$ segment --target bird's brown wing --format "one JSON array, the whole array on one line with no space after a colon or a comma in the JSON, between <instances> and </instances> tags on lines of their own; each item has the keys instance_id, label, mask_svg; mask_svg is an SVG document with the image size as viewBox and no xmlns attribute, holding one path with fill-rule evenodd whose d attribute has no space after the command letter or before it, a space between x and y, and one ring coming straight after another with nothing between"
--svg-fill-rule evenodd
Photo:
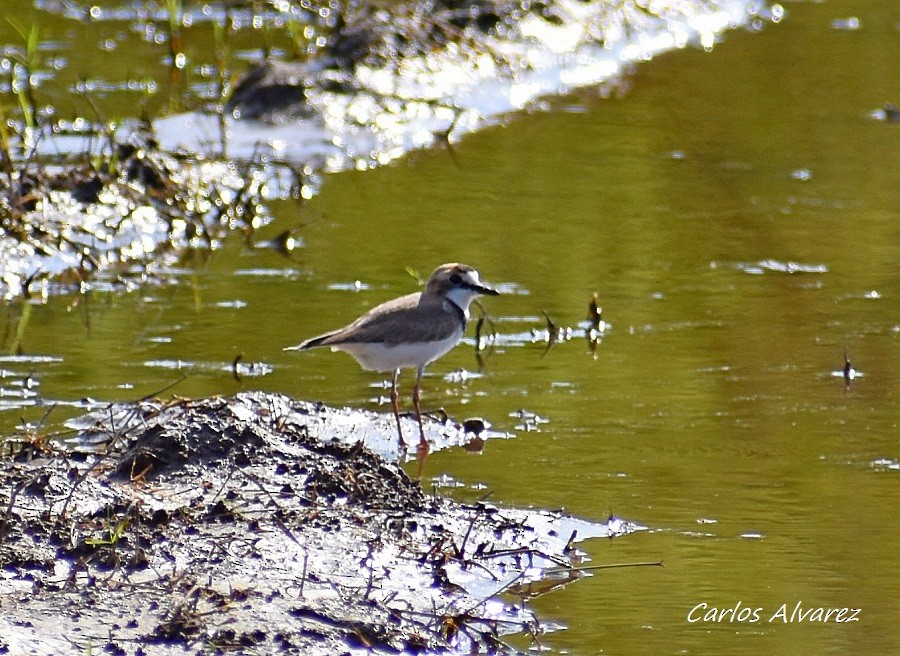
<instances>
[{"instance_id":1,"label":"bird's brown wing","mask_svg":"<svg viewBox=\"0 0 900 656\"><path fill-rule=\"evenodd\" d=\"M411 341L431 342L447 339L457 330L464 321L462 314L453 310L444 299L436 299L432 302L420 302L421 293L414 293L377 306L346 327L311 341L317 342L309 346L339 345L349 343L362 343L383 342L390 345Z\"/></svg>"}]
</instances>

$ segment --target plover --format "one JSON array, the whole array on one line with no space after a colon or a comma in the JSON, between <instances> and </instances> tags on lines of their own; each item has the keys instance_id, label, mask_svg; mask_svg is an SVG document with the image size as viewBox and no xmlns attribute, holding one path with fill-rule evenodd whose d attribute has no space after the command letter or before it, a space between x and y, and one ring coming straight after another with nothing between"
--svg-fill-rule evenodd
<instances>
[{"instance_id":1,"label":"plover","mask_svg":"<svg viewBox=\"0 0 900 656\"><path fill-rule=\"evenodd\" d=\"M392 372L391 400L401 446L405 446L400 420L397 385L401 368L416 368L416 379L413 391L413 402L420 431L419 451L428 452L420 410L420 387L425 366L451 350L461 340L469 315L469 305L478 295L498 295L497 291L481 282L478 272L472 267L457 263L440 265L431 275L424 290L394 299L377 306L343 328L309 339L296 346L288 347L283 350L303 350L327 346L334 350L342 350L353 356L365 370Z\"/></svg>"}]
</instances>

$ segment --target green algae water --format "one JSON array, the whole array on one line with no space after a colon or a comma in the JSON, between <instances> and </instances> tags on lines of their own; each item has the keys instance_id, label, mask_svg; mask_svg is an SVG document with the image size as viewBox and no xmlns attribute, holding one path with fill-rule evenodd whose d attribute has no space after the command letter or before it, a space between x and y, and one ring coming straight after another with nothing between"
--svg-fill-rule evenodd
<instances>
[{"instance_id":1,"label":"green algae water","mask_svg":"<svg viewBox=\"0 0 900 656\"><path fill-rule=\"evenodd\" d=\"M480 415L515 439L488 441L483 453L436 452L425 465L425 478L457 481L459 498L491 497L498 504L559 508L592 520L618 514L650 529L612 541L586 543L594 564L663 561L664 568L608 569L530 602L542 618L569 627L540 639L557 654L897 653L900 649L898 384L900 380L900 186L900 127L872 114L896 98L900 15L890 3L860 2L790 3L785 21L758 31L732 31L709 53L688 47L639 66L612 94L586 88L465 139L453 149L420 152L381 169L329 175L319 194L302 204L276 200L261 239L295 228L305 243L287 259L271 249L251 247L238 236L209 256L186 257L168 285L54 297L41 304L7 303L0 422L6 435L24 423L54 426L84 400L136 399L177 382L166 394L205 396L261 388L334 404L389 410L383 377L363 371L344 353L282 353L283 347L347 322L382 300L417 289L408 267L424 276L445 260L469 263L508 293L483 302L501 338L479 363L466 343L427 369L422 404L460 418ZM560 327L582 326L594 291L610 328L593 350L583 339L542 342L546 314ZM259 367L237 380L230 365L237 356ZM412 380L401 376L407 405ZM845 354L854 373L844 380Z\"/></svg>"}]
</instances>

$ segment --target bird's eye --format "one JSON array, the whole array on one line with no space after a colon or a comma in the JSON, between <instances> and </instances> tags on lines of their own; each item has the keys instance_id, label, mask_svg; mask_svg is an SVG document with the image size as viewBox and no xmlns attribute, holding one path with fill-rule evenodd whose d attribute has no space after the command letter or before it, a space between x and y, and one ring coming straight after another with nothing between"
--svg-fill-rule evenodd
<instances>
[{"instance_id":1,"label":"bird's eye","mask_svg":"<svg viewBox=\"0 0 900 656\"><path fill-rule=\"evenodd\" d=\"M462 282L462 278L459 274L455 273L454 272L449 278L450 283L454 285L460 285Z\"/></svg>"}]
</instances>

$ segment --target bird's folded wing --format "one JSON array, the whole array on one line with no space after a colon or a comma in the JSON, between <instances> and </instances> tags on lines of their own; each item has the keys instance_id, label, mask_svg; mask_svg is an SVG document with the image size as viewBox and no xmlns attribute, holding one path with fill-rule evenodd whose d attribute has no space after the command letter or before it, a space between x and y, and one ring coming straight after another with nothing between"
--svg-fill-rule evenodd
<instances>
[{"instance_id":1,"label":"bird's folded wing","mask_svg":"<svg viewBox=\"0 0 900 656\"><path fill-rule=\"evenodd\" d=\"M321 345L348 343L365 343L382 342L388 345L394 345L406 342L426 342L441 341L449 338L462 327L464 317L444 307L442 301L441 305L422 304L388 307L381 311L381 306L322 341Z\"/></svg>"}]
</instances>

